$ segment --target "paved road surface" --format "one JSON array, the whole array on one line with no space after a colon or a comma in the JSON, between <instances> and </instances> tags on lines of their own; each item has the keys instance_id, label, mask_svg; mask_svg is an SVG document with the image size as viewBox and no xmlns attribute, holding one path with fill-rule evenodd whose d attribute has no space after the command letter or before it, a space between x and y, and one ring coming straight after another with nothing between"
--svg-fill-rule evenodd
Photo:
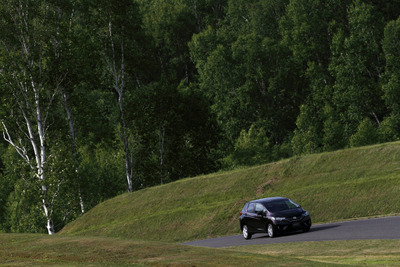
<instances>
[{"instance_id":1,"label":"paved road surface","mask_svg":"<svg viewBox=\"0 0 400 267\"><path fill-rule=\"evenodd\" d=\"M377 218L351 221L325 224L313 225L308 233L296 232L279 236L275 238L270 238L265 234L254 234L251 240L245 240L241 235L229 236L217 238L186 242L182 244L188 245L218 248L234 246L265 244L292 242L317 241L340 240L378 239L400 239L400 216L394 216L392 217Z\"/></svg>"}]
</instances>

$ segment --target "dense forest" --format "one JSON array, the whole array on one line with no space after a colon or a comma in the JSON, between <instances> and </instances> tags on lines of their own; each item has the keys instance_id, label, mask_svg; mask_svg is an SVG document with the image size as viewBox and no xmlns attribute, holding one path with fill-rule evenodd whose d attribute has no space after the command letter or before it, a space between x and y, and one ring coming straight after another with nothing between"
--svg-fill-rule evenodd
<instances>
[{"instance_id":1,"label":"dense forest","mask_svg":"<svg viewBox=\"0 0 400 267\"><path fill-rule=\"evenodd\" d=\"M0 6L0 132L0 232L41 232L54 233L101 201L122 193L214 171L269 162L292 156L398 140L400 132L400 0L382 1L372 0L196 0L3 0Z\"/></svg>"}]
</instances>

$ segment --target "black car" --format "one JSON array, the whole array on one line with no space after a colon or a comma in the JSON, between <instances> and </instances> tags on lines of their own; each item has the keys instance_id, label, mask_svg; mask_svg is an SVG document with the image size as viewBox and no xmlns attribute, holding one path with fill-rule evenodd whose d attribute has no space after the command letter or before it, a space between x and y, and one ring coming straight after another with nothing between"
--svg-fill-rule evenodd
<instances>
[{"instance_id":1,"label":"black car","mask_svg":"<svg viewBox=\"0 0 400 267\"><path fill-rule=\"evenodd\" d=\"M302 230L307 233L312 225L309 213L306 211L299 205L287 198L281 197L270 197L251 201L245 204L240 214L240 226L244 239L250 239L254 233L267 233L270 238L275 237L281 232L287 231Z\"/></svg>"}]
</instances>

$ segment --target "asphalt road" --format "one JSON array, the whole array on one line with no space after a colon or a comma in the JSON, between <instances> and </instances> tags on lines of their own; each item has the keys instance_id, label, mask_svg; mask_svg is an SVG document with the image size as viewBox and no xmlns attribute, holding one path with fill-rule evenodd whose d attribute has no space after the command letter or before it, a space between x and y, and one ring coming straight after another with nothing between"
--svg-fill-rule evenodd
<instances>
[{"instance_id":1,"label":"asphalt road","mask_svg":"<svg viewBox=\"0 0 400 267\"><path fill-rule=\"evenodd\" d=\"M246 240L240 235L228 236L217 238L193 241L182 243L186 245L217 248L236 246L281 243L290 242L320 241L341 240L381 239L400 239L400 216L393 216L391 217L386 217L351 221L314 225L312 226L309 232L305 233L300 231L282 235L275 238L270 238L265 234L254 234L251 240Z\"/></svg>"}]
</instances>

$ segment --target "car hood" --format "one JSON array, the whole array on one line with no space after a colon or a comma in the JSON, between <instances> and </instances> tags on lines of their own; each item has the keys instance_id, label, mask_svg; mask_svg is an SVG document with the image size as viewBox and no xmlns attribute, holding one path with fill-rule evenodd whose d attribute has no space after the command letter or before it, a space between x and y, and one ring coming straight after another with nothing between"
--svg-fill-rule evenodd
<instances>
[{"instance_id":1,"label":"car hood","mask_svg":"<svg viewBox=\"0 0 400 267\"><path fill-rule=\"evenodd\" d=\"M278 217L287 217L298 216L300 217L305 211L301 208L297 208L299 209L292 209L280 211L270 213L271 216Z\"/></svg>"}]
</instances>

